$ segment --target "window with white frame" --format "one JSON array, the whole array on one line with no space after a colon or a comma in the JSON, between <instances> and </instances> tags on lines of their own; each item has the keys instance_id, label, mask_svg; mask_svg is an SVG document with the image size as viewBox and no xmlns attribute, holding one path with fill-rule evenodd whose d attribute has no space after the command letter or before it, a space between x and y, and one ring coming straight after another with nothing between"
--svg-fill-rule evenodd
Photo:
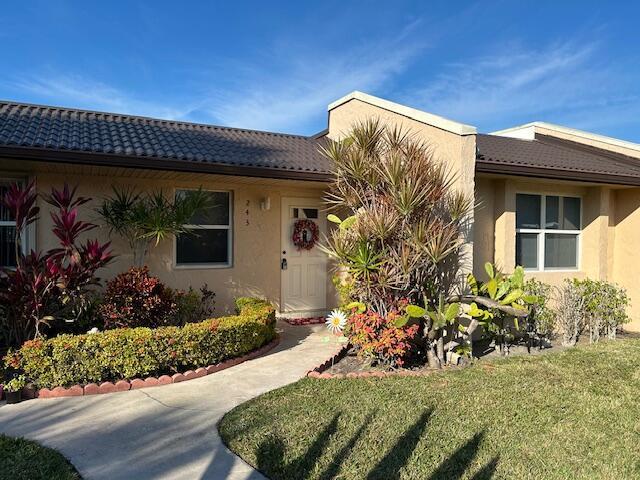
<instances>
[{"instance_id":1,"label":"window with white frame","mask_svg":"<svg viewBox=\"0 0 640 480\"><path fill-rule=\"evenodd\" d=\"M187 234L182 234L177 236L175 244L175 262L177 266L230 266L232 262L232 211L231 192L221 191L203 191L208 197L208 207L203 211L193 217L190 224L185 226L191 231ZM190 190L178 190L175 197L189 195Z\"/></svg>"},{"instance_id":2,"label":"window with white frame","mask_svg":"<svg viewBox=\"0 0 640 480\"><path fill-rule=\"evenodd\" d=\"M536 270L552 270L577 269L579 264L579 248L581 225L581 199L577 197L550 195L516 194L516 265L522 265L525 269Z\"/></svg>"},{"instance_id":3,"label":"window with white frame","mask_svg":"<svg viewBox=\"0 0 640 480\"><path fill-rule=\"evenodd\" d=\"M16 224L15 220L5 206L0 204L0 266L5 267L16 267L16 249L15 242ZM0 196L4 197L9 187L9 182L0 180Z\"/></svg>"}]
</instances>

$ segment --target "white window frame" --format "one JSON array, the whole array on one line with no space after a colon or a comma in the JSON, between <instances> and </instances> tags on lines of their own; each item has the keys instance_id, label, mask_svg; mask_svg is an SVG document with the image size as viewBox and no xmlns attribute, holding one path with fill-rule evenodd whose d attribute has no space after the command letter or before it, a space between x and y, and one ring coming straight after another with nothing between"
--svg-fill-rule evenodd
<instances>
[{"instance_id":1,"label":"white window frame","mask_svg":"<svg viewBox=\"0 0 640 480\"><path fill-rule=\"evenodd\" d=\"M217 193L227 193L229 200L229 225L198 225L188 224L183 226L186 228L196 230L200 229L205 230L228 230L228 257L227 262L221 263L178 263L177 258L177 236L174 236L173 247L173 268L178 270L201 269L220 269L233 267L233 191L223 190L203 189L203 191ZM173 192L174 198L179 191L197 191L197 189L191 188L175 188Z\"/></svg>"},{"instance_id":2,"label":"white window frame","mask_svg":"<svg viewBox=\"0 0 640 480\"><path fill-rule=\"evenodd\" d=\"M35 249L35 221L31 224L26 226L22 233L22 242L21 249L23 254L27 254L30 249ZM0 176L0 184L9 186L14 183L17 183L23 186L29 182L30 178L23 176L14 177L10 176L4 176ZM4 221L0 220L0 226L17 226L15 221ZM12 269L16 268L14 266L2 265L1 267Z\"/></svg>"},{"instance_id":3,"label":"white window frame","mask_svg":"<svg viewBox=\"0 0 640 480\"><path fill-rule=\"evenodd\" d=\"M541 196L540 209L540 228L516 228L516 238L518 233L529 234L536 234L538 251L536 268L525 268L525 271L534 272L573 272L580 271L581 265L582 251L583 199L581 195L566 193L567 194L551 192L549 193L529 192L516 192L516 203L515 213L517 218L517 194ZM549 196L579 198L579 212L580 228L577 230L569 230L545 228L546 224L546 198ZM572 235L576 235L576 267L545 267L545 246L547 233ZM559 219L563 219L563 212L564 202L560 201Z\"/></svg>"}]
</instances>

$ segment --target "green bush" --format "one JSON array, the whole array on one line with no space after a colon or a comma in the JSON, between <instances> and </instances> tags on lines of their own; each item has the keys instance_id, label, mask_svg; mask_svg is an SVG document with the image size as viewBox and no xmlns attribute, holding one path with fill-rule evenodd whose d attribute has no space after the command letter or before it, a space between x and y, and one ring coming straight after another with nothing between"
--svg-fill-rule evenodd
<instances>
[{"instance_id":1,"label":"green bush","mask_svg":"<svg viewBox=\"0 0 640 480\"><path fill-rule=\"evenodd\" d=\"M191 287L187 290L173 290L173 295L177 308L176 320L170 324L180 326L188 323L197 323L212 317L215 309L215 293L208 288L207 283L198 290L196 290Z\"/></svg>"},{"instance_id":2,"label":"green bush","mask_svg":"<svg viewBox=\"0 0 640 480\"><path fill-rule=\"evenodd\" d=\"M266 303L266 300L252 297L239 297L235 299L236 314L238 314L246 309L252 310L256 307L261 307Z\"/></svg>"},{"instance_id":3,"label":"green bush","mask_svg":"<svg viewBox=\"0 0 640 480\"><path fill-rule=\"evenodd\" d=\"M153 329L144 327L116 329L94 334L74 335L62 335L49 339L38 339L26 342L20 349L5 358L7 365L19 368L40 387L68 386L73 385L174 373L218 363L227 359L242 355L267 343L275 337L275 308L264 300L239 299L239 315L206 320L200 323L189 323L181 327L170 326Z\"/></svg>"},{"instance_id":4,"label":"green bush","mask_svg":"<svg viewBox=\"0 0 640 480\"><path fill-rule=\"evenodd\" d=\"M590 335L590 341L595 342L604 337L612 339L616 337L617 330L625 323L630 321L627 311L630 302L625 289L607 281L586 279L582 280L574 279L571 283L579 292L583 300L583 325L588 328Z\"/></svg>"},{"instance_id":5,"label":"green bush","mask_svg":"<svg viewBox=\"0 0 640 480\"><path fill-rule=\"evenodd\" d=\"M535 322L536 332L551 338L556 330L556 312L551 308L550 303L552 299L552 286L536 279L530 278L524 284L523 289L527 295L535 296L536 300L532 306L533 319Z\"/></svg>"}]
</instances>

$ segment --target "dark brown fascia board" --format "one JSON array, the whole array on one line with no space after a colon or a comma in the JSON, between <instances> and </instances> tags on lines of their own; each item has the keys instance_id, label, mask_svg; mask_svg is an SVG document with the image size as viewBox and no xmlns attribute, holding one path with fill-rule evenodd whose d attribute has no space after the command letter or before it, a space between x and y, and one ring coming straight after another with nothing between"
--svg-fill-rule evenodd
<instances>
[{"instance_id":1,"label":"dark brown fascia board","mask_svg":"<svg viewBox=\"0 0 640 480\"><path fill-rule=\"evenodd\" d=\"M475 169L476 173L487 173L540 178L573 181L579 181L604 184L615 184L633 186L640 186L640 177L633 177L614 175L610 175L605 173L585 172L566 170L504 164L477 160Z\"/></svg>"},{"instance_id":2,"label":"dark brown fascia board","mask_svg":"<svg viewBox=\"0 0 640 480\"><path fill-rule=\"evenodd\" d=\"M160 171L169 171L240 176L277 179L283 179L307 181L328 182L333 179L333 175L329 173L246 166L240 166L219 164L202 161L175 160L155 157L133 157L110 154L27 148L21 147L0 147L0 156L28 160L45 162L144 169Z\"/></svg>"}]
</instances>

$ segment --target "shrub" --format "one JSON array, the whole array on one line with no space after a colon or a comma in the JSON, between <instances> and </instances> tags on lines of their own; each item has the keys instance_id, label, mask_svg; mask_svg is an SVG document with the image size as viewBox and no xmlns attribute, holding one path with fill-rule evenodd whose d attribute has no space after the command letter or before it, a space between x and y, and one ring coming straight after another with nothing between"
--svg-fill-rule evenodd
<instances>
[{"instance_id":1,"label":"shrub","mask_svg":"<svg viewBox=\"0 0 640 480\"><path fill-rule=\"evenodd\" d=\"M173 292L177 310L175 322L172 324L179 325L183 325L187 323L195 323L203 321L204 319L212 317L215 307L215 293L207 288L209 287L206 284L197 291L190 287L187 291L179 290L174 290Z\"/></svg>"},{"instance_id":2,"label":"shrub","mask_svg":"<svg viewBox=\"0 0 640 480\"><path fill-rule=\"evenodd\" d=\"M78 207L88 202L90 198L76 197L75 188L71 189L66 183L61 191L52 187L51 193L43 199L55 208L50 215L53 223L52 234L58 241L58 247L46 252L31 252L24 254L21 249L22 233L26 227L37 219L39 211L35 205L37 198L36 185L32 182L25 186L13 184L1 200L15 222L16 269L3 269L0 281L0 306L2 313L0 320L0 331L6 338L9 345L20 346L25 340L43 335L43 327L62 320L72 323L77 321L85 313L95 286L100 284L95 272L110 262L112 258L108 243L102 244L95 240L79 241L80 235L96 228L95 224L78 219Z\"/></svg>"},{"instance_id":3,"label":"shrub","mask_svg":"<svg viewBox=\"0 0 640 480\"><path fill-rule=\"evenodd\" d=\"M68 386L72 385L166 374L218 363L226 359L239 356L266 344L275 337L275 308L265 301L246 302L238 315L207 320L200 323L188 323L182 327L170 326L153 329L144 327L109 330L101 333L78 335L62 335L49 339L37 339L27 342L17 351L6 356L5 362L19 368L40 387Z\"/></svg>"},{"instance_id":4,"label":"shrub","mask_svg":"<svg viewBox=\"0 0 640 480\"><path fill-rule=\"evenodd\" d=\"M565 346L574 346L578 339L584 328L583 312L585 300L581 293L572 281L566 280L563 286L558 289L556 312L558 325L562 336L562 344Z\"/></svg>"},{"instance_id":5,"label":"shrub","mask_svg":"<svg viewBox=\"0 0 640 480\"><path fill-rule=\"evenodd\" d=\"M582 312L584 326L589 330L591 342L597 342L601 337L614 338L619 327L630 320L626 312L629 300L625 290L610 282L586 279L582 280L574 279L572 283L584 300Z\"/></svg>"},{"instance_id":6,"label":"shrub","mask_svg":"<svg viewBox=\"0 0 640 480\"><path fill-rule=\"evenodd\" d=\"M414 324L410 326L397 327L396 322L401 315L395 310L384 316L369 310L363 313L355 313L350 317L348 329L349 340L360 356L372 362L392 367L399 367L403 366L407 358L412 352L413 342L418 331L418 325Z\"/></svg>"},{"instance_id":7,"label":"shrub","mask_svg":"<svg viewBox=\"0 0 640 480\"><path fill-rule=\"evenodd\" d=\"M536 333L543 335L550 338L554 333L556 329L556 314L549 304L552 294L552 287L545 283L535 279L528 279L524 285L524 292L537 298L532 307L532 314Z\"/></svg>"},{"instance_id":8,"label":"shrub","mask_svg":"<svg viewBox=\"0 0 640 480\"><path fill-rule=\"evenodd\" d=\"M246 309L251 309L257 307L261 307L266 301L266 300L250 297L239 297L235 299L235 307L236 313L240 313L242 311Z\"/></svg>"},{"instance_id":9,"label":"shrub","mask_svg":"<svg viewBox=\"0 0 640 480\"><path fill-rule=\"evenodd\" d=\"M99 309L102 318L106 329L129 327L148 327L153 328L164 325L168 325L177 318L178 309L173 291L165 286L158 278L150 275L147 266L141 268L133 267L117 276L108 282L103 302Z\"/></svg>"}]
</instances>

